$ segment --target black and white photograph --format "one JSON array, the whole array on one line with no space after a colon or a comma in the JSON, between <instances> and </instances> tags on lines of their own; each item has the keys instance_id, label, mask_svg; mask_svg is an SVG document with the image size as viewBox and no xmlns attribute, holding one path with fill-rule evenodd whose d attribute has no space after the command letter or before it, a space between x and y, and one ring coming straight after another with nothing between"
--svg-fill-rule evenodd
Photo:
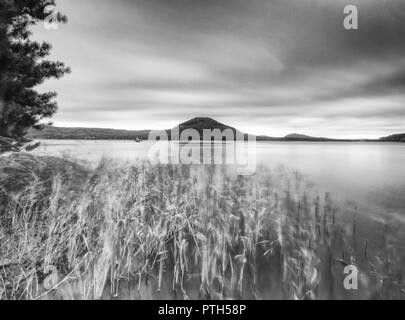
<instances>
[{"instance_id":1,"label":"black and white photograph","mask_svg":"<svg viewBox=\"0 0 405 320\"><path fill-rule=\"evenodd\" d=\"M405 300L405 0L0 0L0 302L36 300L99 300L154 301L158 304L143 311L158 318L224 315L239 317L254 309L255 302L289 300ZM187 307L187 302L201 301L200 307Z\"/></svg>"}]
</instances>

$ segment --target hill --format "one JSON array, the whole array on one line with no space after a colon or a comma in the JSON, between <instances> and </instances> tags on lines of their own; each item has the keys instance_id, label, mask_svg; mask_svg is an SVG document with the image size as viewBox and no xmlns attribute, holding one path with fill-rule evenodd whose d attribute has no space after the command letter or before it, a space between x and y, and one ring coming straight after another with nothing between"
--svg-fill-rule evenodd
<instances>
[{"instance_id":1,"label":"hill","mask_svg":"<svg viewBox=\"0 0 405 320\"><path fill-rule=\"evenodd\" d=\"M222 133L226 130L231 130L236 140L237 136L245 136L242 132L232 127L219 122L211 118L207 117L197 117L182 123L179 126L179 133L181 134L184 130L188 129L192 129L197 131L202 141L204 137L204 130L212 130L219 129ZM224 138L221 139L224 140Z\"/></svg>"},{"instance_id":2,"label":"hill","mask_svg":"<svg viewBox=\"0 0 405 320\"><path fill-rule=\"evenodd\" d=\"M109 129L101 128L77 128L55 127L47 127L42 130L31 130L28 135L32 138L41 140L52 139L65 139L92 140L134 140L138 138L144 140L148 138L149 130L136 131L126 130Z\"/></svg>"},{"instance_id":3,"label":"hill","mask_svg":"<svg viewBox=\"0 0 405 320\"><path fill-rule=\"evenodd\" d=\"M396 134L385 137L380 138L380 141L387 142L405 142L405 133L401 134Z\"/></svg>"},{"instance_id":4,"label":"hill","mask_svg":"<svg viewBox=\"0 0 405 320\"><path fill-rule=\"evenodd\" d=\"M352 141L350 140L340 140L328 138L320 137L314 137L306 135L294 133L286 136L284 138L285 141Z\"/></svg>"},{"instance_id":5,"label":"hill","mask_svg":"<svg viewBox=\"0 0 405 320\"><path fill-rule=\"evenodd\" d=\"M286 136L285 135L285 139L310 139L314 138L306 135L294 133L295 134L290 134Z\"/></svg>"},{"instance_id":6,"label":"hill","mask_svg":"<svg viewBox=\"0 0 405 320\"><path fill-rule=\"evenodd\" d=\"M41 140L50 139L104 140L147 140L151 130L123 130L99 128L77 128L55 127L48 127L40 131L38 130L31 130L28 135L29 138ZM256 137L257 141L299 141L320 142L324 141L337 142L405 142L405 133L392 135L375 140L351 139L334 139L318 137L313 137L297 133L293 133L283 137L272 137L261 135ZM196 117L179 125L180 133L187 129L193 129L197 131L201 139L203 139L203 130L207 129L211 130L218 129L222 130L231 129L235 137L242 132L233 127L226 125L208 117ZM169 139L171 139L171 129L167 130ZM247 134L244 134L245 140Z\"/></svg>"},{"instance_id":7,"label":"hill","mask_svg":"<svg viewBox=\"0 0 405 320\"><path fill-rule=\"evenodd\" d=\"M48 127L42 130L32 130L28 133L30 138L41 140L51 139L94 140L137 140L135 139L147 140L151 130L142 130L138 131L134 130L122 130L98 128L77 128L55 127ZM193 129L197 131L202 139L204 129L211 129L209 130L219 129L223 131L226 129L231 129L235 137L237 133L242 134L241 132L234 128L207 117L197 117L180 124L179 127L180 134L186 129ZM169 139L170 137L171 130L167 130Z\"/></svg>"}]
</instances>

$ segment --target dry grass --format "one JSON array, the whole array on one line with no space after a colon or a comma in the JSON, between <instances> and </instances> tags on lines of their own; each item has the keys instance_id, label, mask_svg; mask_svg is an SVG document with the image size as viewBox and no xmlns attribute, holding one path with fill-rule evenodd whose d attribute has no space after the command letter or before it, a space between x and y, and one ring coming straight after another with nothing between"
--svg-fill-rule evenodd
<instances>
[{"instance_id":1,"label":"dry grass","mask_svg":"<svg viewBox=\"0 0 405 320\"><path fill-rule=\"evenodd\" d=\"M126 164L103 160L96 169L88 169L85 165L62 159L18 154L0 160L0 299L241 299L308 299L377 298L381 299L404 298L404 248L399 227L388 223L364 220L354 204L341 204L334 202L329 194L316 194L300 175L281 168L271 171L261 167L254 177L238 177L230 167L212 166L153 165L146 163ZM348 291L343 288L343 268L345 264L355 264L361 271L359 291Z\"/></svg>"}]
</instances>

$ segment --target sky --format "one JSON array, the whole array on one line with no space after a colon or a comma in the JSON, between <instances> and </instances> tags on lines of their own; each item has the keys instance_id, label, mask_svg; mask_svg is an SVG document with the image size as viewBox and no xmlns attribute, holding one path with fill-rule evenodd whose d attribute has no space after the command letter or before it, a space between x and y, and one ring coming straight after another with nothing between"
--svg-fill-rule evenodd
<instances>
[{"instance_id":1,"label":"sky","mask_svg":"<svg viewBox=\"0 0 405 320\"><path fill-rule=\"evenodd\" d=\"M57 8L68 16L69 22L55 30L48 30L41 24L34 28L34 39L50 42L53 46L51 58L65 62L73 72L60 80L50 80L40 87L41 91L57 91L59 110L52 120L57 126L129 129L157 129L170 128L193 117L208 116L247 133L280 136L294 133L341 138L374 138L405 131L405 1L400 0L94 0L57 0ZM346 30L343 25L345 17L343 10L348 3L357 6L359 14L359 30Z\"/></svg>"}]
</instances>

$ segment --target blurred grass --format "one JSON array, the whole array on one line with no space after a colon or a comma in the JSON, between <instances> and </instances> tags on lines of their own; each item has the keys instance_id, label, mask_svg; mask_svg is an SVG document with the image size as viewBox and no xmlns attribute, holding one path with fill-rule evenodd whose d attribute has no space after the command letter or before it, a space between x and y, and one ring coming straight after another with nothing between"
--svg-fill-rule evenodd
<instances>
[{"instance_id":1,"label":"blurred grass","mask_svg":"<svg viewBox=\"0 0 405 320\"><path fill-rule=\"evenodd\" d=\"M0 299L403 299L405 284L403 226L362 216L355 203L337 203L329 193L321 193L311 188L301 175L281 167L273 170L261 167L253 177L238 176L230 166L153 165L147 162L121 163L103 159L95 169L77 161L51 157L37 157L27 154L15 154L0 159ZM360 270L359 290L351 291L343 289L343 267L354 263Z\"/></svg>"}]
</instances>

